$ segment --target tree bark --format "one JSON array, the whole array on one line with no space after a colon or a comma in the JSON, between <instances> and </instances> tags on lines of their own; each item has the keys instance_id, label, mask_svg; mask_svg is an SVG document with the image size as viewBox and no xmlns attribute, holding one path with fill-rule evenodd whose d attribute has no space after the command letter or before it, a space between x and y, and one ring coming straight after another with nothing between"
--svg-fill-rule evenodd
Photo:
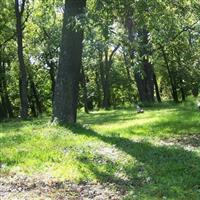
<instances>
[{"instance_id":1,"label":"tree bark","mask_svg":"<svg viewBox=\"0 0 200 200\"><path fill-rule=\"evenodd\" d=\"M75 27L72 25L76 18L83 14L84 14L84 10L86 6L86 0L65 0L65 7L63 24L62 37L61 48L58 71L57 74L55 87L53 107L53 120L54 120L61 124L66 123L76 123L77 114L78 88L79 81L80 77L80 71L82 63L82 51L83 31L83 27Z\"/></svg>"},{"instance_id":2,"label":"tree bark","mask_svg":"<svg viewBox=\"0 0 200 200\"><path fill-rule=\"evenodd\" d=\"M18 51L19 69L19 83L20 101L21 104L20 109L20 115L22 119L26 119L28 116L28 94L27 89L28 85L27 76L27 72L24 61L23 46L23 28L22 19L25 3L26 0L23 0L21 3L21 7L19 4L19 0L15 0L15 6L16 22L17 40L18 47Z\"/></svg>"}]
</instances>

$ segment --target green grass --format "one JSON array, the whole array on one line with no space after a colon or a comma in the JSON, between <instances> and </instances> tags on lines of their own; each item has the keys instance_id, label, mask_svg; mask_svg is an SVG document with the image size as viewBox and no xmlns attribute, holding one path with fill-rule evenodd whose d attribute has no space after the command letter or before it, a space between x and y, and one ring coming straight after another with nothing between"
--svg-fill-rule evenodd
<instances>
[{"instance_id":1,"label":"green grass","mask_svg":"<svg viewBox=\"0 0 200 200\"><path fill-rule=\"evenodd\" d=\"M168 104L164 104L146 108L144 114L136 114L134 108L129 108L117 110L103 111L97 111L89 114L79 113L79 120L78 125L74 126L63 127L52 125L48 122L49 118L44 118L27 121L14 121L4 122L0 124L0 153L1 173L19 173L34 174L45 173L50 174L60 179L66 179L79 182L84 180L106 182L114 183L115 187L123 188L129 192L129 199L195 199L200 199L200 147L193 151L189 151L179 146L173 146L159 145L159 139L167 139L192 135L200 135L200 113L195 107L193 102L190 101L183 104L176 105Z\"/></svg>"}]
</instances>

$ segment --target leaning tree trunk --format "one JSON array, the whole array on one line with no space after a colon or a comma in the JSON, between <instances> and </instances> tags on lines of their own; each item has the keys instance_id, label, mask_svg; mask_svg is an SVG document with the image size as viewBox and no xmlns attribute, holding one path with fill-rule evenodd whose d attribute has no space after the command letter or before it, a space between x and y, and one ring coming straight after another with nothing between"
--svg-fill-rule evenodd
<instances>
[{"instance_id":1,"label":"leaning tree trunk","mask_svg":"<svg viewBox=\"0 0 200 200\"><path fill-rule=\"evenodd\" d=\"M65 0L65 7L63 25L61 46L61 50L58 70L57 74L54 94L53 111L53 120L54 120L61 124L66 123L76 123L77 110L78 92L79 88L78 88L80 76L81 63L82 57L83 28L77 25L77 27L73 26L74 23L79 16L83 14L86 6L86 0Z\"/></svg>"},{"instance_id":2,"label":"leaning tree trunk","mask_svg":"<svg viewBox=\"0 0 200 200\"><path fill-rule=\"evenodd\" d=\"M158 102L162 102L159 89L157 81L157 78L155 72L154 73L153 77L154 81L154 85L155 87L156 97Z\"/></svg>"},{"instance_id":3,"label":"leaning tree trunk","mask_svg":"<svg viewBox=\"0 0 200 200\"><path fill-rule=\"evenodd\" d=\"M25 4L25 0L23 0L21 3L21 7L19 4L19 0L15 0L15 6L16 22L17 40L18 47L18 51L19 69L19 83L20 101L21 105L20 110L20 115L22 119L26 119L28 116L28 93L27 88L28 84L27 77L27 73L24 61L23 48L23 30L22 17L24 9Z\"/></svg>"}]
</instances>

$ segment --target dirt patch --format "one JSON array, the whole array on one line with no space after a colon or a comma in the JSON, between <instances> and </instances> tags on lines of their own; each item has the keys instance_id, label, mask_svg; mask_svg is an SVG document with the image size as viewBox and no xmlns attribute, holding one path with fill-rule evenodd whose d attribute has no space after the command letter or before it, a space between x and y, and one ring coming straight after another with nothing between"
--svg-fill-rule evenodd
<instances>
[{"instance_id":1,"label":"dirt patch","mask_svg":"<svg viewBox=\"0 0 200 200\"><path fill-rule=\"evenodd\" d=\"M121 199L125 195L116 190L112 184L104 184L93 182L83 182L79 184L73 183L69 181L65 181L61 182L51 177L45 176L30 177L23 175L11 175L7 176L0 176L0 199L9 200L49 200L53 199L54 200L85 200L89 199L100 200L108 200L106 199L117 200Z\"/></svg>"},{"instance_id":2,"label":"dirt patch","mask_svg":"<svg viewBox=\"0 0 200 200\"><path fill-rule=\"evenodd\" d=\"M175 138L173 138L162 140L158 143L162 145L167 145L172 146L174 145L182 147L187 150L192 151L194 151L200 149L200 133L198 134L192 134L184 136L180 136Z\"/></svg>"}]
</instances>

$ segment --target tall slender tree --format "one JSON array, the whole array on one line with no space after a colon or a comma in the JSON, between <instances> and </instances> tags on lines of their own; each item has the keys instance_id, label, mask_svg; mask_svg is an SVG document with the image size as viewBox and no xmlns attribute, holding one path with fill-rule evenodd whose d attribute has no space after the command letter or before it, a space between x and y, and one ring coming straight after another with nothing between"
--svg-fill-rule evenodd
<instances>
[{"instance_id":1,"label":"tall slender tree","mask_svg":"<svg viewBox=\"0 0 200 200\"><path fill-rule=\"evenodd\" d=\"M82 19L86 5L86 0L65 0L65 7L63 25L61 46L60 50L61 50L58 70L56 80L53 108L53 120L57 120L59 124L60 123L76 123L77 110L78 92L79 88L78 88L80 76L80 72L82 61L82 52L83 30L83 26L76 23L77 19Z\"/></svg>"},{"instance_id":2,"label":"tall slender tree","mask_svg":"<svg viewBox=\"0 0 200 200\"><path fill-rule=\"evenodd\" d=\"M26 0L18 1L20 0L15 0L15 5L16 23L17 40L18 50L19 69L19 82L20 100L21 105L20 110L20 115L22 119L26 119L28 116L28 98L27 89L28 83L27 76L27 72L24 60L23 45L23 15L26 2Z\"/></svg>"}]
</instances>

